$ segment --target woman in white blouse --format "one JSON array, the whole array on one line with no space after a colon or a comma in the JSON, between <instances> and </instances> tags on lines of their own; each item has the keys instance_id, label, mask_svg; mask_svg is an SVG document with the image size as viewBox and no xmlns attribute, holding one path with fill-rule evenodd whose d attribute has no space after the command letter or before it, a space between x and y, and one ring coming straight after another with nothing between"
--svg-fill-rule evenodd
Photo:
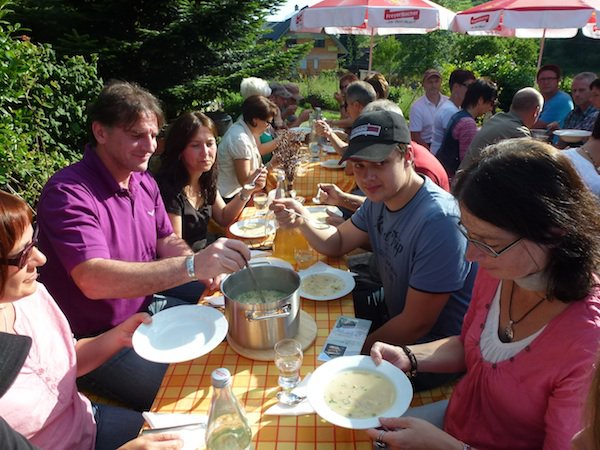
<instances>
[{"instance_id":1,"label":"woman in white blouse","mask_svg":"<svg viewBox=\"0 0 600 450\"><path fill-rule=\"evenodd\" d=\"M251 182L253 176L262 164L260 152L257 143L260 136L271 124L276 113L277 106L267 98L259 95L254 95L247 98L242 105L242 115L227 131L218 147L218 159L217 157L219 175L218 184L218 189L225 202L230 201L243 188L244 184Z\"/></svg>"},{"instance_id":2,"label":"woman in white blouse","mask_svg":"<svg viewBox=\"0 0 600 450\"><path fill-rule=\"evenodd\" d=\"M592 134L586 143L578 148L570 148L563 151L563 154L569 158L582 178L585 183L596 196L600 198L600 113L594 124Z\"/></svg>"}]
</instances>

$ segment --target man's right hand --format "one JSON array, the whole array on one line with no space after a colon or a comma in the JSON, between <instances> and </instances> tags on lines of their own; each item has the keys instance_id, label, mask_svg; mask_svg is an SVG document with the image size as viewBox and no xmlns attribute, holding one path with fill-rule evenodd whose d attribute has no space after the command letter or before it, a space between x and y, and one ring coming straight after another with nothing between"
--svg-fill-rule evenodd
<instances>
[{"instance_id":1,"label":"man's right hand","mask_svg":"<svg viewBox=\"0 0 600 450\"><path fill-rule=\"evenodd\" d=\"M320 202L331 205L338 206L342 204L344 192L340 189L337 185L328 183L320 183L319 187L321 191L319 198Z\"/></svg>"},{"instance_id":2,"label":"man's right hand","mask_svg":"<svg viewBox=\"0 0 600 450\"><path fill-rule=\"evenodd\" d=\"M224 275L238 271L245 267L247 262L251 256L247 245L240 241L235 239L220 238L212 244L199 252L195 254L195 268L197 278L205 283L211 290L217 288Z\"/></svg>"}]
</instances>

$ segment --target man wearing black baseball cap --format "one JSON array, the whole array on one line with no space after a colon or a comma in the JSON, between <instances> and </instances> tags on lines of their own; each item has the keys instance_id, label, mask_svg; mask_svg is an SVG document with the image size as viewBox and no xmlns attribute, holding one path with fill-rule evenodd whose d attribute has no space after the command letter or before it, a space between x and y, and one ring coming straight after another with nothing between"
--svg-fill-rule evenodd
<instances>
[{"instance_id":1,"label":"man wearing black baseball cap","mask_svg":"<svg viewBox=\"0 0 600 450\"><path fill-rule=\"evenodd\" d=\"M399 114L389 111L374 111L363 114L354 122L348 147L342 158L352 164L357 184L367 197L365 203L345 222L338 227L322 227L291 213L295 211L308 218L310 214L303 206L291 199L276 200L272 207L281 226L299 227L312 247L321 253L330 256L342 256L357 248L371 245L384 290L384 300L388 316L388 321L370 334L363 348L367 351L376 340L400 345L424 342L461 333L462 319L469 303L475 271L464 258L467 242L458 229L459 209L453 196L414 170L410 134L404 118ZM425 381L420 387L427 388L439 381Z\"/></svg>"}]
</instances>

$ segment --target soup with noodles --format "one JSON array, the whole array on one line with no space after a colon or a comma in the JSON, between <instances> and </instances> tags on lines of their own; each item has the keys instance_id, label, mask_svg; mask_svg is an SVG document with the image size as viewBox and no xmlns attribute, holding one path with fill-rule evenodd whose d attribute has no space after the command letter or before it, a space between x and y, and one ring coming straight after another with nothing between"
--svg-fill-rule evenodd
<instances>
[{"instance_id":1,"label":"soup with noodles","mask_svg":"<svg viewBox=\"0 0 600 450\"><path fill-rule=\"evenodd\" d=\"M331 410L347 418L358 419L376 417L380 416L393 405L396 399L395 389L390 381L386 376L372 371L362 370L346 370L337 374L324 390L325 402Z\"/></svg>"},{"instance_id":2,"label":"soup with noodles","mask_svg":"<svg viewBox=\"0 0 600 450\"><path fill-rule=\"evenodd\" d=\"M253 290L247 291L237 296L235 300L241 303L250 304L258 304L275 302L285 297L288 295L281 291L276 290L272 290L262 289L262 296L257 290ZM266 300L263 303L262 297Z\"/></svg>"}]
</instances>

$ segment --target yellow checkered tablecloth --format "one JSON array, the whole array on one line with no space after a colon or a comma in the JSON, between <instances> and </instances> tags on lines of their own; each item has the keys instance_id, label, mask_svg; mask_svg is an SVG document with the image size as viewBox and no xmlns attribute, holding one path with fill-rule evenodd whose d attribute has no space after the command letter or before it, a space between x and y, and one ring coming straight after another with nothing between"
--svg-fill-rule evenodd
<instances>
[{"instance_id":1,"label":"yellow checkered tablecloth","mask_svg":"<svg viewBox=\"0 0 600 450\"><path fill-rule=\"evenodd\" d=\"M349 192L354 188L355 184L354 176L346 174L344 169L339 168L328 168L321 166L321 162L328 160L339 160L340 156L333 154L328 154L321 161L306 163L302 165L295 178L293 185L296 195L304 197L309 202L317 193L318 183L332 183L337 185L342 191ZM270 172L267 181L267 190L271 190L275 188L277 183L274 172Z\"/></svg>"},{"instance_id":2,"label":"yellow checkered tablecloth","mask_svg":"<svg viewBox=\"0 0 600 450\"><path fill-rule=\"evenodd\" d=\"M170 365L150 411L164 413L191 413L208 414L211 396L211 372L218 367L227 367L233 375L233 391L244 406L253 431L254 450L372 450L372 443L364 431L346 429L332 425L315 414L296 417L292 416L264 416L264 412L276 402L278 370L273 362L258 361L239 356L225 341L209 354L191 361ZM301 372L304 377L322 363L316 359L339 315L355 316L351 293L338 300L319 302L302 299L301 308L315 319L318 330L315 342L305 350ZM416 406L449 397L452 387L445 387L415 394L412 405ZM335 267L345 267L345 259L320 257L323 261ZM254 213L252 207L242 213L242 218Z\"/></svg>"}]
</instances>

